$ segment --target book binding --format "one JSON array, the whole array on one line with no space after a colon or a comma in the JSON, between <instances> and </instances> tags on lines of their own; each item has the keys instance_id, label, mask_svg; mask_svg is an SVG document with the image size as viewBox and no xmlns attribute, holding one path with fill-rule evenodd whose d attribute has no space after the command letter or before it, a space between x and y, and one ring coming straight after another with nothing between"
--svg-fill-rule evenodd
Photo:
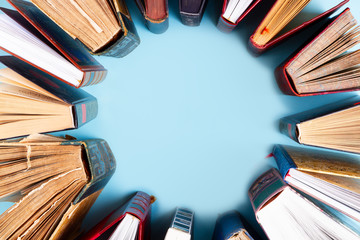
<instances>
[{"instance_id":1,"label":"book binding","mask_svg":"<svg viewBox=\"0 0 360 240\"><path fill-rule=\"evenodd\" d=\"M185 0L180 0L179 3L179 9L181 20L184 25L191 26L199 26L201 22L207 2L207 0L201 0L201 4L199 9L196 11L189 11L184 8L183 7L183 1Z\"/></svg>"}]
</instances>

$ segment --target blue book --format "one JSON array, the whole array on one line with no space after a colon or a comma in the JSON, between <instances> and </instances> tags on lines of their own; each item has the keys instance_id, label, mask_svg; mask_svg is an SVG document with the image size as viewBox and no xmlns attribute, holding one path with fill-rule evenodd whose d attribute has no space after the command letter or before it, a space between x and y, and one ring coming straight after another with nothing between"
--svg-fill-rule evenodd
<instances>
[{"instance_id":1,"label":"blue book","mask_svg":"<svg viewBox=\"0 0 360 240\"><path fill-rule=\"evenodd\" d=\"M244 225L244 222L246 226L246 224L240 213L236 211L229 211L219 216L216 222L216 224L212 240L252 240L254 239L247 230Z\"/></svg>"}]
</instances>

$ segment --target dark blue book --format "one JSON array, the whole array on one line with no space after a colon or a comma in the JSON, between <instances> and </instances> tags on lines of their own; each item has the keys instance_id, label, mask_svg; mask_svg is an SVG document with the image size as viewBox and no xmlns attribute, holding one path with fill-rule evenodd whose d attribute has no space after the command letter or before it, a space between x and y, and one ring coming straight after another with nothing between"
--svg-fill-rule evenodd
<instances>
[{"instance_id":1,"label":"dark blue book","mask_svg":"<svg viewBox=\"0 0 360 240\"><path fill-rule=\"evenodd\" d=\"M252 238L255 234L251 227L249 225L246 221L240 214L239 212L235 211L229 211L219 216L216 222L216 224L212 240L252 240L256 238ZM251 234L248 231L250 228Z\"/></svg>"}]
</instances>

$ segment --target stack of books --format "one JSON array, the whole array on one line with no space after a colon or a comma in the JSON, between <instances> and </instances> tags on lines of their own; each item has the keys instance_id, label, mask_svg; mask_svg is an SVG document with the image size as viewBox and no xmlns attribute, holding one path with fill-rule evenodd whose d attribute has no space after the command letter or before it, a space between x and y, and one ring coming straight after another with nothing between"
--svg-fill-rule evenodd
<instances>
[{"instance_id":1,"label":"stack of books","mask_svg":"<svg viewBox=\"0 0 360 240\"><path fill-rule=\"evenodd\" d=\"M15 10L0 8L0 48L12 56L0 56L0 61L5 67L0 70L0 96L2 103L0 134L0 198L16 203L0 215L0 235L2 239L74 239L78 237L82 239L139 240L149 239L151 227L151 207L156 198L144 192L138 191L86 233L81 232L81 222L115 171L116 162L108 143L102 139L77 140L69 136L62 138L42 133L78 128L95 118L98 111L97 99L79 88L100 83L106 78L107 70L90 54L117 57L124 57L135 49L141 42L125 2L121 0L89 0L85 1L61 0L7 0ZM298 143L331 150L275 145L273 152L279 170L271 169L264 173L253 183L248 192L256 218L269 239L360 239L360 163L357 155L360 151L360 97L355 97L280 119L280 131ZM265 9L265 16L249 39L249 50L258 55L311 27L317 33L275 70L275 75L281 90L286 94L296 96L320 95L339 92L360 90L360 52L357 48L360 41L360 27L348 8L333 18L328 17L346 4L349 0L340 1L326 11L309 20L303 21L300 26L292 28L290 23L310 4L311 0L275 0L270 9ZM260 239L258 235L238 211L229 211L219 216L215 225L213 240L245 240ZM222 32L230 32L253 11L260 6L261 0L224 0L217 26ZM149 30L157 34L166 32L169 25L169 9L167 0L135 0ZM185 208L177 208L164 240L189 240L194 238L194 212ZM204 0L179 0L179 14L184 25L199 26L208 1Z\"/></svg>"}]
</instances>

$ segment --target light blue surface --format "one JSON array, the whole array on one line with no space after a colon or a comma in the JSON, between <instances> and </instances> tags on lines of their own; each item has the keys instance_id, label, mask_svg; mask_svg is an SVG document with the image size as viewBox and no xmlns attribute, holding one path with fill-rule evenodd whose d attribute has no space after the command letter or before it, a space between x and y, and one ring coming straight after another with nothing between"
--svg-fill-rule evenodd
<instances>
[{"instance_id":1,"label":"light blue surface","mask_svg":"<svg viewBox=\"0 0 360 240\"><path fill-rule=\"evenodd\" d=\"M275 164L273 160L264 158L270 153L273 143L296 144L278 132L278 120L282 117L356 94L356 93L299 98L283 95L278 88L273 75L273 70L299 46L300 41L293 40L257 58L253 57L247 50L247 40L260 18L253 15L229 34L219 32L216 26L221 4L210 0L200 27L188 27L181 24L176 1L170 1L170 25L168 31L160 35L156 35L148 31L134 3L130 0L128 4L142 42L134 52L122 59L99 57L98 59L109 71L107 79L99 85L85 88L85 90L97 97L99 102L99 113L97 118L80 129L65 132L79 138L103 138L109 142L117 160L117 171L91 210L85 222L88 228L100 220L136 190L142 190L157 197L152 210L153 239L163 239L176 206L186 207L195 211L195 240L211 239L216 218L219 214L229 210L236 209L245 215L252 223L256 223L247 195L247 191L251 183L263 172ZM316 0L316 5L307 12L311 15L326 9L327 0ZM354 0L349 5L353 13L360 21L359 2ZM3 0L0 6L9 6ZM299 39L303 41L305 33Z\"/></svg>"}]
</instances>

